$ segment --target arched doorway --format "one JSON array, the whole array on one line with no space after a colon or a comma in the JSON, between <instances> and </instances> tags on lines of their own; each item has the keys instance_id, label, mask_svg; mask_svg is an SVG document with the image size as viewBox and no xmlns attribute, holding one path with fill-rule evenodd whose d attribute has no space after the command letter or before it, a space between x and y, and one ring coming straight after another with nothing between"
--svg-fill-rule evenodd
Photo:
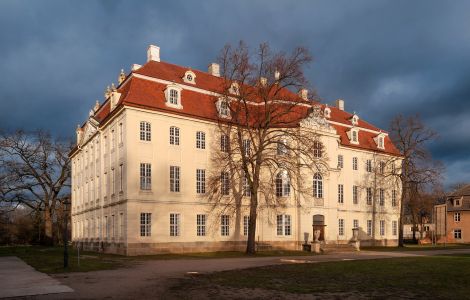
<instances>
[{"instance_id":1,"label":"arched doorway","mask_svg":"<svg viewBox=\"0 0 470 300\"><path fill-rule=\"evenodd\" d=\"M318 215L313 215L313 221L312 225L313 227L313 231L317 230L318 228L320 231L320 235L319 239L320 241L324 241L325 240L324 235L324 229L326 225L325 224L325 219L324 215L322 215L316 214Z\"/></svg>"}]
</instances>

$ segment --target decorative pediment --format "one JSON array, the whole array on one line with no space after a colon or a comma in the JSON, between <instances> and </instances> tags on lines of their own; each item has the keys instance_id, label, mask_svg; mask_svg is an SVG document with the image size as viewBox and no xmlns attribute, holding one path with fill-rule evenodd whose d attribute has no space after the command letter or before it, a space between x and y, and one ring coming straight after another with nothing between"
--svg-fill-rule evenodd
<instances>
[{"instance_id":1,"label":"decorative pediment","mask_svg":"<svg viewBox=\"0 0 470 300\"><path fill-rule=\"evenodd\" d=\"M317 104L313 106L312 112L304 119L300 121L300 126L317 130L326 131L332 133L336 133L336 130L330 125L325 117L324 113L321 106Z\"/></svg>"}]
</instances>

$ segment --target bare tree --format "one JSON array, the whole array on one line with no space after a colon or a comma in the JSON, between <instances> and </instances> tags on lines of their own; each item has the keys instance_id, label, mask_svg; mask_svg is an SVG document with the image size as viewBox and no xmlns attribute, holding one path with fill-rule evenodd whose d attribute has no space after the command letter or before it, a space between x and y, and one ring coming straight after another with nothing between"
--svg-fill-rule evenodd
<instances>
[{"instance_id":1,"label":"bare tree","mask_svg":"<svg viewBox=\"0 0 470 300\"><path fill-rule=\"evenodd\" d=\"M419 201L420 195L425 191L430 191L434 187L440 185L441 175L443 171L443 167L440 162L433 160L427 148L428 144L434 141L437 137L437 133L430 129L420 120L419 116L412 116L406 117L399 115L392 120L390 134L393 142L402 155L402 160L401 171L396 173L397 178L399 178L402 189L400 205L399 232L399 246L404 247L403 236L403 223L406 209L415 206L415 202Z\"/></svg>"},{"instance_id":2,"label":"bare tree","mask_svg":"<svg viewBox=\"0 0 470 300\"><path fill-rule=\"evenodd\" d=\"M325 173L327 169L325 162L325 156L319 135L315 130L307 126L300 126L302 120L311 114L324 114L307 96L306 90L302 90L300 96L292 91L296 92L307 85L302 69L312 60L306 48L297 48L290 54L271 52L267 44L261 44L253 55L244 43L240 42L239 47L225 46L220 54L221 75L224 79L223 92L216 102L219 114L219 126L220 143L213 146L219 148L214 152L208 190L206 194L210 202L221 211L236 212L237 225L240 220L240 210L242 206L248 207L249 213L246 253L251 254L256 252L255 233L260 206L270 209L286 206L293 199L299 206L301 195L312 193L311 180L304 180L312 177L315 172Z\"/></svg>"},{"instance_id":3,"label":"bare tree","mask_svg":"<svg viewBox=\"0 0 470 300\"><path fill-rule=\"evenodd\" d=\"M17 131L11 134L5 133L0 134L0 202L9 204L26 206L37 212L41 213L44 224L44 235L46 243L53 243L53 220L56 216L56 211L62 195L67 192L70 185L70 167L68 154L71 149L71 143L64 143L54 139L48 134L40 131L29 133Z\"/></svg>"}]
</instances>

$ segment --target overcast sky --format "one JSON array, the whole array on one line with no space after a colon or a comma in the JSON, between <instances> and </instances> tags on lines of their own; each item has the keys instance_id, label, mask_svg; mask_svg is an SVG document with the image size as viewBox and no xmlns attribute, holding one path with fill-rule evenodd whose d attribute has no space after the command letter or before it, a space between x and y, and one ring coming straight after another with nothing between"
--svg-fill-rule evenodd
<instances>
[{"instance_id":1,"label":"overcast sky","mask_svg":"<svg viewBox=\"0 0 470 300\"><path fill-rule=\"evenodd\" d=\"M77 124L82 123L96 100L103 101L103 93L106 86L115 81L121 68L128 72L132 63L144 64L146 57L146 49L149 44L160 45L162 60L203 70L215 59L224 44L244 40L253 47L266 40L274 50L288 51L299 45L309 48L315 59L306 71L307 77L324 101L329 103L338 98L345 99L346 109L382 128L388 129L391 118L398 114L419 114L428 126L440 133L440 139L431 146L433 156L444 162L447 168L445 180L446 184L470 180L470 1L382 1L378 0L360 1L199 1L66 1L0 0L0 128L46 129L59 136L73 136Z\"/></svg>"}]
</instances>

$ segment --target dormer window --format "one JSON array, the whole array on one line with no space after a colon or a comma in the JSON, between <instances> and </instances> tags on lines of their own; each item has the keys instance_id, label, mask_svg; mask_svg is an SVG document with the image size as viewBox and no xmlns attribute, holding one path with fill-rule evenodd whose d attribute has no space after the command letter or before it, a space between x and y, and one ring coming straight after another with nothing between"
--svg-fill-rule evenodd
<instances>
[{"instance_id":1,"label":"dormer window","mask_svg":"<svg viewBox=\"0 0 470 300\"><path fill-rule=\"evenodd\" d=\"M351 130L347 133L351 144L359 144L359 129L357 128L351 128Z\"/></svg>"},{"instance_id":2,"label":"dormer window","mask_svg":"<svg viewBox=\"0 0 470 300\"><path fill-rule=\"evenodd\" d=\"M195 84L195 82L196 76L194 72L190 71L186 71L184 77L183 76L183 81L186 83Z\"/></svg>"},{"instance_id":3,"label":"dormer window","mask_svg":"<svg viewBox=\"0 0 470 300\"><path fill-rule=\"evenodd\" d=\"M351 119L351 121L352 125L357 126L359 121L359 117L355 114L354 114Z\"/></svg>"},{"instance_id":4,"label":"dormer window","mask_svg":"<svg viewBox=\"0 0 470 300\"><path fill-rule=\"evenodd\" d=\"M217 110L219 114L220 117L225 118L230 118L230 110L229 105L226 99L222 98L219 98L219 99L216 103Z\"/></svg>"},{"instance_id":5,"label":"dormer window","mask_svg":"<svg viewBox=\"0 0 470 300\"><path fill-rule=\"evenodd\" d=\"M180 87L176 85L169 85L165 91L166 105L173 108L182 109L183 107L181 103L181 91L182 91L181 87Z\"/></svg>"},{"instance_id":6,"label":"dormer window","mask_svg":"<svg viewBox=\"0 0 470 300\"><path fill-rule=\"evenodd\" d=\"M239 95L239 86L237 82L233 82L230 87L229 92L232 94Z\"/></svg>"},{"instance_id":7,"label":"dormer window","mask_svg":"<svg viewBox=\"0 0 470 300\"><path fill-rule=\"evenodd\" d=\"M454 202L454 206L461 206L461 199L455 199Z\"/></svg>"},{"instance_id":8,"label":"dormer window","mask_svg":"<svg viewBox=\"0 0 470 300\"><path fill-rule=\"evenodd\" d=\"M385 147L385 143L384 138L385 140L385 134L381 132L381 133L378 134L374 139L375 142L377 146L377 148L382 149L386 148Z\"/></svg>"},{"instance_id":9,"label":"dormer window","mask_svg":"<svg viewBox=\"0 0 470 300\"><path fill-rule=\"evenodd\" d=\"M326 118L330 118L331 116L331 110L327 105L326 108L324 110L324 117Z\"/></svg>"}]
</instances>

